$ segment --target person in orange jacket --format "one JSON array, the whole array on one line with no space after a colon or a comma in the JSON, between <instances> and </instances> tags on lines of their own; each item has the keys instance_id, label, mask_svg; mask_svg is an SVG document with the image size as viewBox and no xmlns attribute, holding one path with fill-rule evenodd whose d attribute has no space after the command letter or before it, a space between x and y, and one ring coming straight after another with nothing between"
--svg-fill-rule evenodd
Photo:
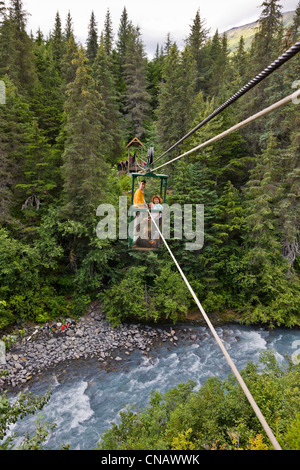
<instances>
[{"instance_id":1,"label":"person in orange jacket","mask_svg":"<svg viewBox=\"0 0 300 470\"><path fill-rule=\"evenodd\" d=\"M146 237L147 239L146 231L147 233L147 226L146 221L148 221L148 215L146 211L143 215L138 210L135 214L133 239L134 243L138 240L137 239L142 235L137 233L138 228L140 231L141 227L143 227L142 231L145 231L144 236L143 234L142 238ZM133 205L136 206L143 208L147 207L145 200L144 189L145 191L146 181L144 180L139 183L139 187L134 194ZM142 221L141 219L142 216Z\"/></svg>"},{"instance_id":2,"label":"person in orange jacket","mask_svg":"<svg viewBox=\"0 0 300 470\"><path fill-rule=\"evenodd\" d=\"M139 187L136 191L134 195L134 198L133 203L136 207L136 205L140 206L141 205L145 205L144 190L146 185L146 181L144 180L139 183Z\"/></svg>"}]
</instances>

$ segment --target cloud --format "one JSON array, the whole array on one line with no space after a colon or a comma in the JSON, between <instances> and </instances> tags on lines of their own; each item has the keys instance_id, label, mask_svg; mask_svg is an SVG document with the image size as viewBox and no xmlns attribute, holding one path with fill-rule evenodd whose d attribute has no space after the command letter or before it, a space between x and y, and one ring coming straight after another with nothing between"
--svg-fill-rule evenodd
<instances>
[{"instance_id":1,"label":"cloud","mask_svg":"<svg viewBox=\"0 0 300 470\"><path fill-rule=\"evenodd\" d=\"M24 0L24 7L31 15L28 20L28 30L32 30L34 35L40 26L46 37L54 26L55 15L58 10L64 27L67 14L69 9L73 20L75 34L78 41L85 45L87 36L91 12L94 11L98 25L98 32L102 31L107 10L110 11L115 36L116 38L122 12L125 5L130 20L136 25L140 26L147 52L153 55L157 44L163 45L168 32L180 47L188 35L197 11L200 7L200 14L202 19L206 20L206 25L213 34L217 28L221 33L233 27L256 21L260 15L262 0L247 0L243 3L239 0L213 0L209 1L203 0L153 0L149 1L133 0L88 0L84 2L76 0L53 0L49 2L38 0ZM283 11L295 10L299 0L282 0Z\"/></svg>"}]
</instances>

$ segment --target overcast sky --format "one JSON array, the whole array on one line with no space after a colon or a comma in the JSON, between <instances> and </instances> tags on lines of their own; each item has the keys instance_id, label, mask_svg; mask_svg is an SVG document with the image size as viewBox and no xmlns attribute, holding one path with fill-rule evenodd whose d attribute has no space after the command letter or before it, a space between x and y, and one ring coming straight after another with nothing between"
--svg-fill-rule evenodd
<instances>
[{"instance_id":1,"label":"overcast sky","mask_svg":"<svg viewBox=\"0 0 300 470\"><path fill-rule=\"evenodd\" d=\"M56 12L59 11L63 26L69 9L73 20L74 30L77 40L83 44L86 43L87 33L91 12L94 11L98 27L98 32L102 31L107 8L110 11L115 37L117 33L122 12L125 5L130 20L136 25L140 26L147 53L151 56L155 50L157 43L164 45L167 34L171 33L171 39L181 46L188 34L197 10L199 7L201 18L206 19L206 26L213 34L217 28L221 33L233 27L243 25L257 20L260 15L262 0L149 0L50 0L23 0L24 7L31 16L28 19L28 31L32 30L34 35L40 26L46 37L53 27ZM300 0L281 0L282 11L295 10ZM9 5L9 0L5 2Z\"/></svg>"}]
</instances>

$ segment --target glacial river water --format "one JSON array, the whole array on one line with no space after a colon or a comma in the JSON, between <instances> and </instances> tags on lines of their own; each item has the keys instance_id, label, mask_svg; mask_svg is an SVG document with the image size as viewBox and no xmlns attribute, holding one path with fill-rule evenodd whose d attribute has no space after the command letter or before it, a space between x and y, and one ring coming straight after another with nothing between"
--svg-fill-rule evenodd
<instances>
[{"instance_id":1,"label":"glacial river water","mask_svg":"<svg viewBox=\"0 0 300 470\"><path fill-rule=\"evenodd\" d=\"M226 360L207 327L192 327L188 325L179 328L191 329L190 334L198 335L195 341L181 338L180 331L176 326L176 333L179 339L177 347L168 342L158 345L146 356L139 351L134 352L121 363L114 363L109 372L102 367L96 359L82 360L62 365L44 373L30 385L29 390L35 394L42 394L52 385L52 395L50 400L41 412L45 421L56 422L56 428L48 439L45 448L58 450L61 444L70 444L70 449L93 450L104 431L114 422L118 422L120 410L126 405L133 405L138 408L144 407L148 404L149 396L152 390L164 392L180 383L193 379L199 388L208 377L217 376L224 379L231 371ZM219 326L217 331L239 371L243 369L249 361L256 362L261 351L273 350L279 362L286 362L286 354L295 360L300 352L300 330L276 329L270 332L266 329L235 325ZM12 426L11 431L22 434L34 429L37 416L31 415Z\"/></svg>"}]
</instances>

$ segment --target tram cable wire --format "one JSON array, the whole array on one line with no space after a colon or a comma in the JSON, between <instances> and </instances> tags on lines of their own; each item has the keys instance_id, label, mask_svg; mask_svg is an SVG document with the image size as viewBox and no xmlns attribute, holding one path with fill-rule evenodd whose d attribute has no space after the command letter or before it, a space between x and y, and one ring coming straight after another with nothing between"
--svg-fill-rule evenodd
<instances>
[{"instance_id":1,"label":"tram cable wire","mask_svg":"<svg viewBox=\"0 0 300 470\"><path fill-rule=\"evenodd\" d=\"M148 213L170 255L186 285L208 326L243 391L275 450L282 450L276 438L238 370L232 360L200 302L187 279L151 213L148 208ZM155 160L154 163L175 148L196 131L214 117L247 92L276 70L300 51L300 41L299 41L277 59L222 105L209 116ZM290 95L259 112L218 135L165 163L151 170L154 172L158 169L163 167L212 143L230 134L265 115L291 102L299 103L300 95L300 89Z\"/></svg>"},{"instance_id":2,"label":"tram cable wire","mask_svg":"<svg viewBox=\"0 0 300 470\"><path fill-rule=\"evenodd\" d=\"M270 113L291 102L295 102L297 105L300 101L300 89L295 91L295 92L261 111L244 120L223 132L199 145L168 161L157 167L152 170L154 172L159 169L175 161L207 146L238 130L252 122Z\"/></svg>"},{"instance_id":3,"label":"tram cable wire","mask_svg":"<svg viewBox=\"0 0 300 470\"><path fill-rule=\"evenodd\" d=\"M300 41L297 41L296 43L279 57L250 81L242 88L232 96L218 108L195 127L191 130L177 142L174 144L157 158L153 163L155 163L164 156L183 142L194 133L203 126L234 102L266 78L285 63L297 54L300 50Z\"/></svg>"},{"instance_id":4,"label":"tram cable wire","mask_svg":"<svg viewBox=\"0 0 300 470\"><path fill-rule=\"evenodd\" d=\"M149 209L147 210L154 225L176 266L188 289L208 326L237 380L268 437L275 450L282 450L280 445L277 440L251 393L235 365L206 313L181 268L163 235ZM259 112L222 133L177 157L172 160L165 163L154 169L153 172L158 169L193 152L222 138L261 117L291 102L299 103L300 97L300 88L290 95Z\"/></svg>"},{"instance_id":5,"label":"tram cable wire","mask_svg":"<svg viewBox=\"0 0 300 470\"><path fill-rule=\"evenodd\" d=\"M272 444L275 450L282 450L279 444L267 422L260 409L256 403L252 395L243 379L235 365L232 360L225 347L212 324L186 277L170 248L150 211L149 209L148 212L158 232L184 281L190 292L200 311L213 335L218 345L222 351L230 367L247 398L261 424Z\"/></svg>"}]
</instances>

